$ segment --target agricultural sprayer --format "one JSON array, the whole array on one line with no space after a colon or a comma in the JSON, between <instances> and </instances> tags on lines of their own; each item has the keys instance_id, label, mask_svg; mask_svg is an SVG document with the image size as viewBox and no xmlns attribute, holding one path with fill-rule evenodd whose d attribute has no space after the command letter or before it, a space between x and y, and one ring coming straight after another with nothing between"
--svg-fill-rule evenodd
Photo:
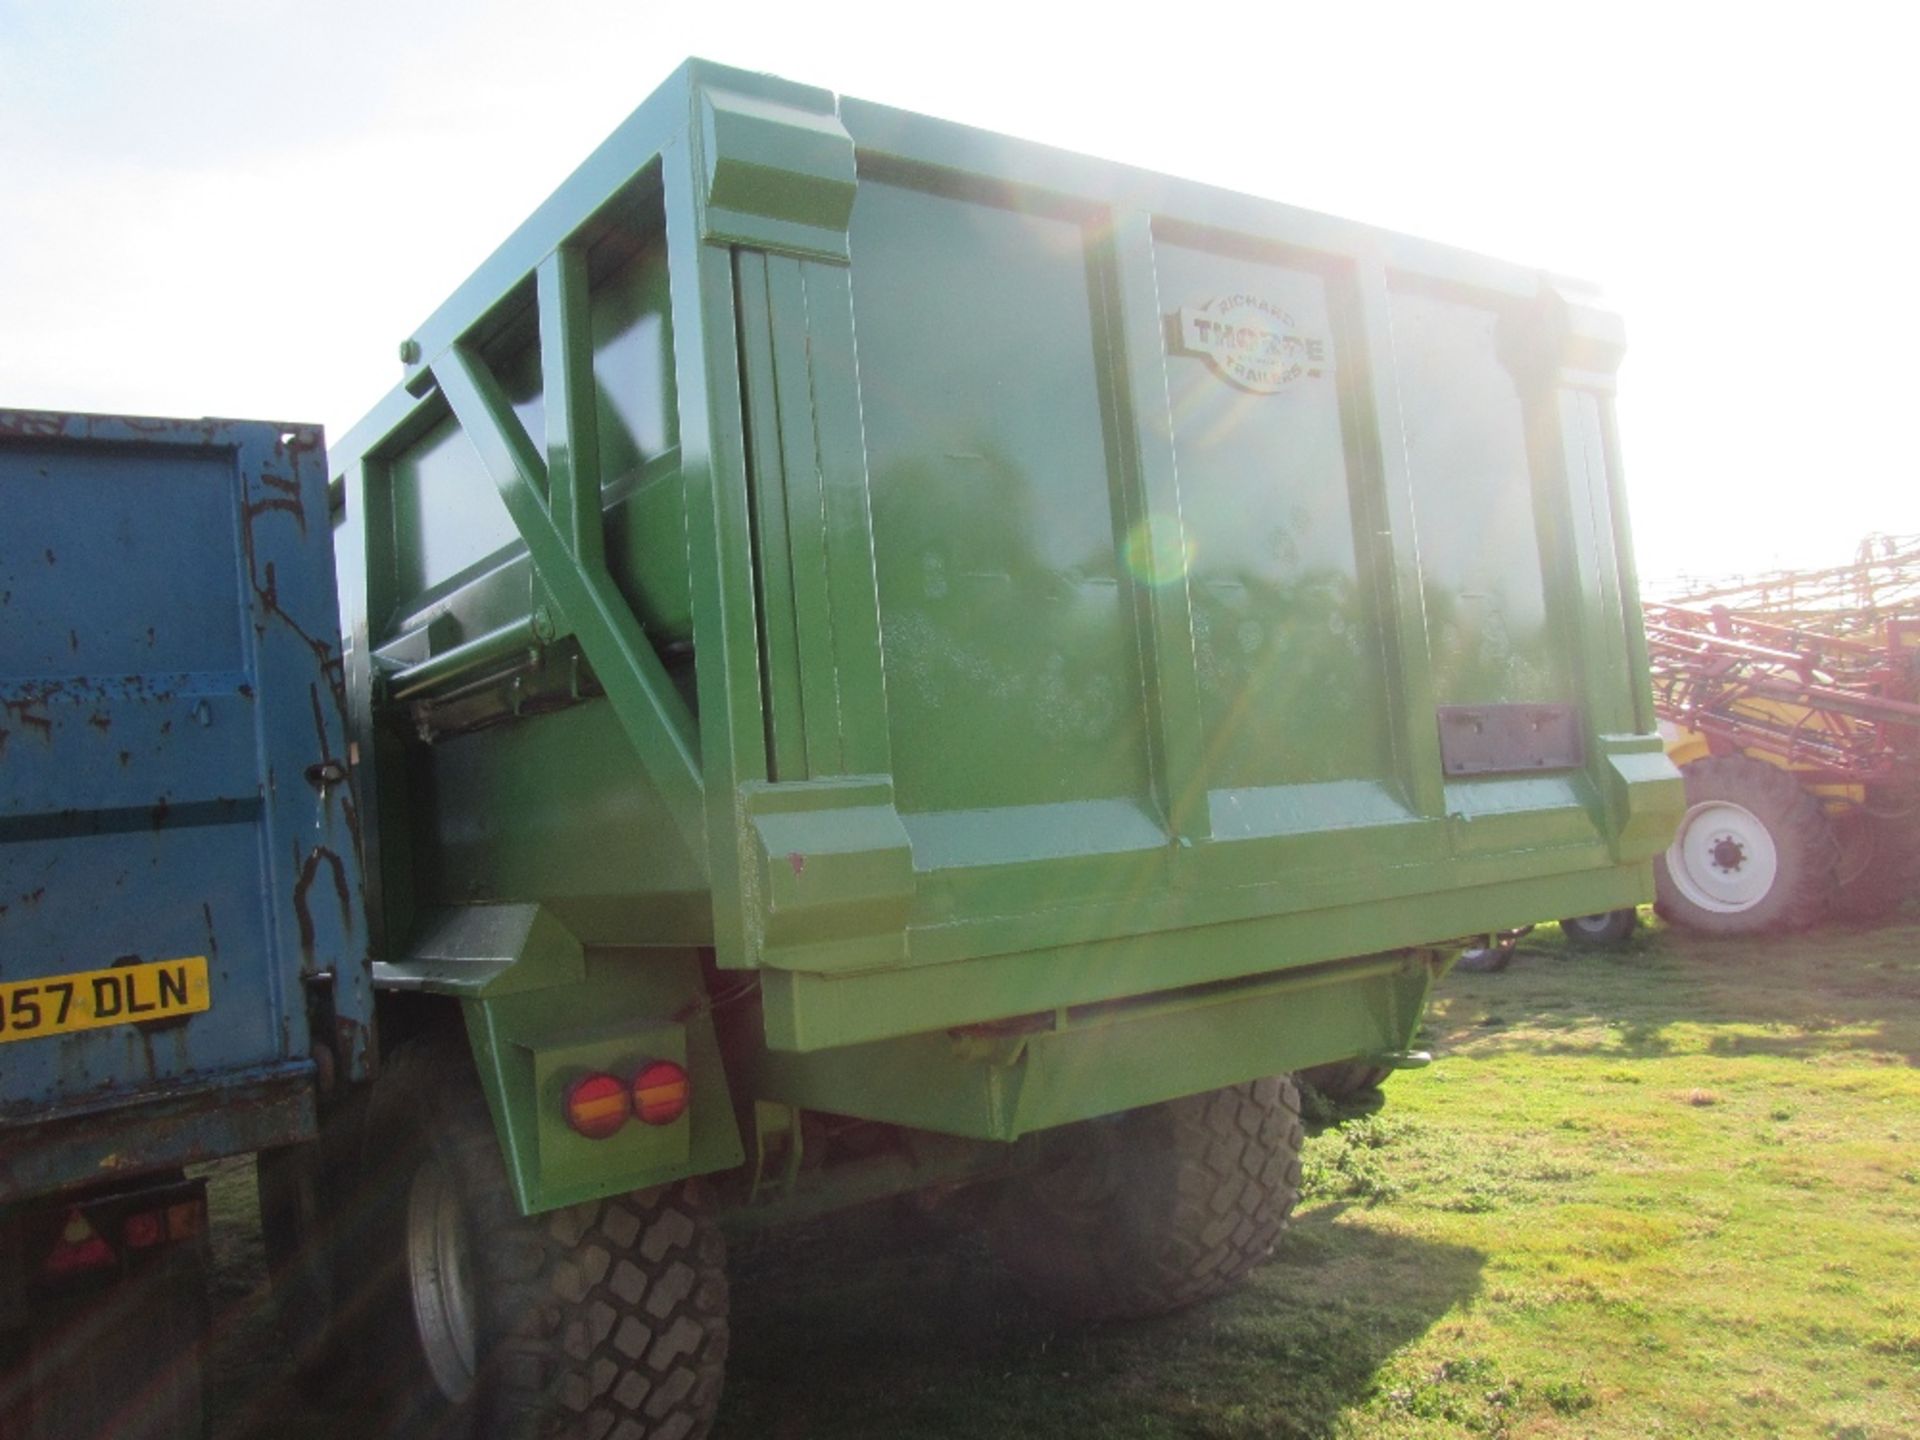
<instances>
[{"instance_id":1,"label":"agricultural sprayer","mask_svg":"<svg viewBox=\"0 0 1920 1440\"><path fill-rule=\"evenodd\" d=\"M1865 920L1891 912L1909 893L1920 817L1920 538L1874 537L1850 565L1698 587L1669 601L1647 600L1645 614L1655 704L1670 753L1686 778L1688 806L1676 838L1656 868L1661 912L1695 929L1731 934L1806 927L1828 915Z\"/></svg>"}]
</instances>

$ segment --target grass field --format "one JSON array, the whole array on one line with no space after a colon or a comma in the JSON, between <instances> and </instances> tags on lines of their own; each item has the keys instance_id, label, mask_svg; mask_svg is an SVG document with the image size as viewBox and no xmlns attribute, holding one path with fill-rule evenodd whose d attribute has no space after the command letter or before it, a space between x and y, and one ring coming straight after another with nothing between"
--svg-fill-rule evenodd
<instances>
[{"instance_id":1,"label":"grass field","mask_svg":"<svg viewBox=\"0 0 1920 1440\"><path fill-rule=\"evenodd\" d=\"M1066 1327L1027 1303L970 1238L903 1233L887 1212L851 1214L737 1255L735 1349L717 1440L805 1437L1066 1437L1797 1436L1889 1440L1920 1436L1920 923L1770 942L1714 943L1660 929L1607 956L1566 951L1551 926L1524 945L1507 973L1451 976L1440 988L1426 1037L1435 1065L1391 1080L1379 1111L1320 1115L1307 1149L1307 1198L1275 1256L1238 1295L1184 1315L1146 1324ZM300 1410L280 1379L285 1364L260 1316L258 1237L230 1224L217 1287L228 1319L219 1351L220 1440L355 1434L350 1417ZM243 1217L251 1198L244 1169L215 1177L222 1218Z\"/></svg>"}]
</instances>

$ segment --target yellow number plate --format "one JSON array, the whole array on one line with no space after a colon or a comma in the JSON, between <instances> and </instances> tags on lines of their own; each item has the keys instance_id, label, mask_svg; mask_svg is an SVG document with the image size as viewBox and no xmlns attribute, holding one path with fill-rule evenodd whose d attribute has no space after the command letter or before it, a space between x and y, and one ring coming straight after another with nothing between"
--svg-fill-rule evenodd
<instances>
[{"instance_id":1,"label":"yellow number plate","mask_svg":"<svg viewBox=\"0 0 1920 1440\"><path fill-rule=\"evenodd\" d=\"M0 1043L103 1027L165 1019L211 1009L206 957L197 956L61 975L42 980L0 984Z\"/></svg>"}]
</instances>

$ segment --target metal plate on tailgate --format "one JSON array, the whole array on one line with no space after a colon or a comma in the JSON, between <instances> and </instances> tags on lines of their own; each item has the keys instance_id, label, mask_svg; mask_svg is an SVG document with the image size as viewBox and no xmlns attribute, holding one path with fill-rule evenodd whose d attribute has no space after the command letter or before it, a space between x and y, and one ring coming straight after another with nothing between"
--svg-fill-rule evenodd
<instances>
[{"instance_id":1,"label":"metal plate on tailgate","mask_svg":"<svg viewBox=\"0 0 1920 1440\"><path fill-rule=\"evenodd\" d=\"M1575 707L1565 704L1520 703L1438 707L1439 736L1444 775L1453 776L1575 769L1584 763L1583 744Z\"/></svg>"},{"instance_id":2,"label":"metal plate on tailgate","mask_svg":"<svg viewBox=\"0 0 1920 1440\"><path fill-rule=\"evenodd\" d=\"M194 956L0 984L0 1043L131 1023L146 1023L210 1010L211 1001L206 957Z\"/></svg>"}]
</instances>

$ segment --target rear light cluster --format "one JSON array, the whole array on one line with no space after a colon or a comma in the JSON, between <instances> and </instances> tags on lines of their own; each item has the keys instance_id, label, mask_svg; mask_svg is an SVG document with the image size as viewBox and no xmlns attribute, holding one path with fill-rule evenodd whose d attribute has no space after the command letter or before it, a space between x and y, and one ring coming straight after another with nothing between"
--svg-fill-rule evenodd
<instances>
[{"instance_id":1,"label":"rear light cluster","mask_svg":"<svg viewBox=\"0 0 1920 1440\"><path fill-rule=\"evenodd\" d=\"M612 1137L632 1118L654 1127L671 1124L686 1111L690 1098L690 1079L683 1066L665 1060L647 1063L627 1082L609 1073L593 1073L574 1081L564 1095L564 1117L570 1128L587 1139L601 1140Z\"/></svg>"},{"instance_id":2,"label":"rear light cluster","mask_svg":"<svg viewBox=\"0 0 1920 1440\"><path fill-rule=\"evenodd\" d=\"M205 1227L204 1206L197 1202L182 1202L160 1209L135 1214L126 1220L123 1231L124 1244L130 1249L150 1248L168 1242L189 1239L201 1233Z\"/></svg>"},{"instance_id":3,"label":"rear light cluster","mask_svg":"<svg viewBox=\"0 0 1920 1440\"><path fill-rule=\"evenodd\" d=\"M121 1257L107 1238L116 1229L111 1202L91 1216L79 1205L70 1208L60 1223L40 1268L44 1279L69 1277L118 1265ZM145 1251L198 1237L207 1228L204 1199L195 1198L123 1215L117 1226L124 1252Z\"/></svg>"}]
</instances>

